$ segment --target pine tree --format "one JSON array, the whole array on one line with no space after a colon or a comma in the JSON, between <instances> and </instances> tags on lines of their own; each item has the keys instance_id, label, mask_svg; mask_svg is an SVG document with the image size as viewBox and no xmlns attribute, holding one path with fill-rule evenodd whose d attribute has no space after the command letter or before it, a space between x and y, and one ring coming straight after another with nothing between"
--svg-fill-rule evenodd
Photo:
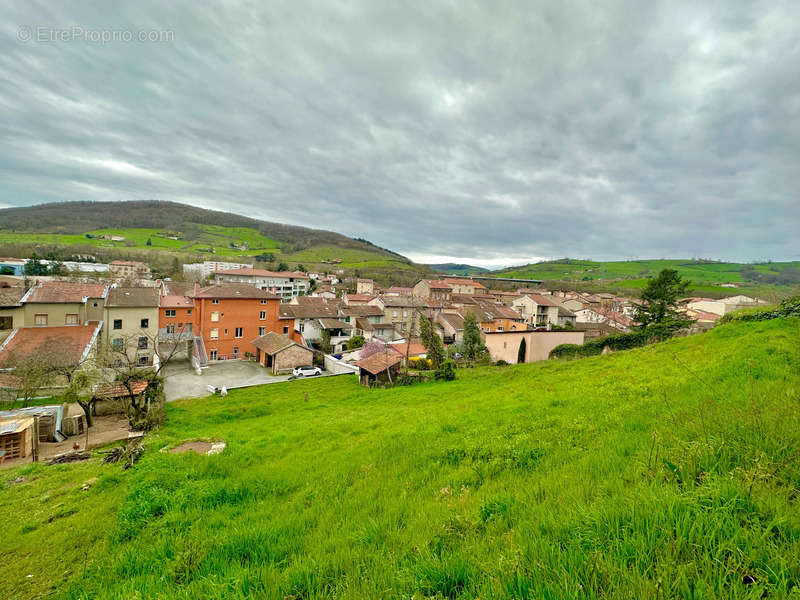
<instances>
[{"instance_id":1,"label":"pine tree","mask_svg":"<svg viewBox=\"0 0 800 600\"><path fill-rule=\"evenodd\" d=\"M687 326L691 321L677 311L678 299L685 295L691 283L682 279L676 270L670 269L663 269L657 277L649 280L641 295L642 302L635 305L636 313L635 317L639 324L639 328L643 330L662 330L666 333Z\"/></svg>"},{"instance_id":2,"label":"pine tree","mask_svg":"<svg viewBox=\"0 0 800 600\"><path fill-rule=\"evenodd\" d=\"M421 340L427 351L427 357L431 362L434 369L439 367L444 357L444 353L441 340L434 330L432 321L426 315L421 315L419 323Z\"/></svg>"}]
</instances>

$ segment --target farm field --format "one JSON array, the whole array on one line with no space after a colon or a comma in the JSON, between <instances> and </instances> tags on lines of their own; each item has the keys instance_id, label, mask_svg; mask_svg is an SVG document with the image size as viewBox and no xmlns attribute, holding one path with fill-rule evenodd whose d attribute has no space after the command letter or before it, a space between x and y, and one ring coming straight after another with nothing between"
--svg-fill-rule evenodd
<instances>
[{"instance_id":1,"label":"farm field","mask_svg":"<svg viewBox=\"0 0 800 600\"><path fill-rule=\"evenodd\" d=\"M110 248L129 248L163 250L192 253L214 248L214 255L226 256L249 255L278 251L280 246L278 242L262 235L255 229L243 227L230 227L197 224L191 239L172 240L158 235L164 229L148 228L110 228L87 231L86 234L98 237L89 238L85 235L69 234L25 233L0 231L0 243L31 243L69 245L86 245ZM102 235L111 235L124 237L125 241L115 241L99 239ZM230 247L231 243L248 245L247 249L243 250ZM151 244L147 245L149 239Z\"/></svg>"},{"instance_id":2,"label":"farm field","mask_svg":"<svg viewBox=\"0 0 800 600\"><path fill-rule=\"evenodd\" d=\"M0 511L7 516L0 542L0 598L572 598L789 598L800 590L800 370L800 318L783 319L722 325L705 334L578 361L458 370L458 380L384 390L365 389L346 376L235 390L226 397L171 402L165 427L147 438L147 453L130 471L92 461L51 467L39 465L0 471ZM174 455L157 450L194 438L225 439L229 448L218 456ZM99 480L86 492L80 486L95 476Z\"/></svg>"},{"instance_id":3,"label":"farm field","mask_svg":"<svg viewBox=\"0 0 800 600\"><path fill-rule=\"evenodd\" d=\"M800 284L800 261L790 262L774 262L755 264L716 262L711 261L671 259L599 262L585 260L563 259L496 271L490 274L505 277L527 278L578 283L590 290L596 289L639 290L645 286L648 277L656 276L664 268L676 269L680 276L691 281L694 294L765 294L789 289ZM726 283L738 283L740 288L720 287Z\"/></svg>"}]
</instances>

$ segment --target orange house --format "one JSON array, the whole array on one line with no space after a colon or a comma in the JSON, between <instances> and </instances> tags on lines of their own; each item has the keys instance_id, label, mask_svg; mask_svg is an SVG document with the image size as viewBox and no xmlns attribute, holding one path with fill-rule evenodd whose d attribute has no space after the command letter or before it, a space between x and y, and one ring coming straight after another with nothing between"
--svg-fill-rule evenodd
<instances>
[{"instance_id":1,"label":"orange house","mask_svg":"<svg viewBox=\"0 0 800 600\"><path fill-rule=\"evenodd\" d=\"M188 296L176 295L164 295L159 298L159 335L162 339L166 339L175 334L186 334L186 338L195 331L193 326L195 317L194 313L195 305L193 298Z\"/></svg>"},{"instance_id":2,"label":"orange house","mask_svg":"<svg viewBox=\"0 0 800 600\"><path fill-rule=\"evenodd\" d=\"M252 342L257 338L271 331L288 337L295 341L294 318L281 318L279 314L280 297L247 284L225 283L201 288L194 293L193 327L195 332L201 332L209 360L217 360L241 358L257 354L257 349Z\"/></svg>"}]
</instances>

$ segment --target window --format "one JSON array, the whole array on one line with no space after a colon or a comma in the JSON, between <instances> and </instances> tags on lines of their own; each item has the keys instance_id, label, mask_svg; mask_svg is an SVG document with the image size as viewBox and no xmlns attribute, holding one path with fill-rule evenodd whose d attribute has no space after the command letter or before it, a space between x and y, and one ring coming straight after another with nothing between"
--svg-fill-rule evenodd
<instances>
[{"instance_id":1,"label":"window","mask_svg":"<svg viewBox=\"0 0 800 600\"><path fill-rule=\"evenodd\" d=\"M288 326L284 326L283 329L283 333L284 335L288 335L289 333L289 328Z\"/></svg>"},{"instance_id":2,"label":"window","mask_svg":"<svg viewBox=\"0 0 800 600\"><path fill-rule=\"evenodd\" d=\"M500 332L504 331L504 327L500 326L498 326L497 331L501 331Z\"/></svg>"},{"instance_id":3,"label":"window","mask_svg":"<svg viewBox=\"0 0 800 600\"><path fill-rule=\"evenodd\" d=\"M191 309L187 309L186 313L187 315L191 315L192 314L192 310Z\"/></svg>"},{"instance_id":4,"label":"window","mask_svg":"<svg viewBox=\"0 0 800 600\"><path fill-rule=\"evenodd\" d=\"M175 331L175 325L173 324L167 324L166 329L166 333L171 334L173 334Z\"/></svg>"},{"instance_id":5,"label":"window","mask_svg":"<svg viewBox=\"0 0 800 600\"><path fill-rule=\"evenodd\" d=\"M44 326L48 325L48 315L46 314L37 314L36 313L34 323L35 321L35 325L44 325Z\"/></svg>"},{"instance_id":6,"label":"window","mask_svg":"<svg viewBox=\"0 0 800 600\"><path fill-rule=\"evenodd\" d=\"M112 345L115 349L119 349L122 348L123 344L123 338L116 338L112 339Z\"/></svg>"},{"instance_id":7,"label":"window","mask_svg":"<svg viewBox=\"0 0 800 600\"><path fill-rule=\"evenodd\" d=\"M402 324L401 322L401 330L404 331L406 330L407 325L404 321Z\"/></svg>"},{"instance_id":8,"label":"window","mask_svg":"<svg viewBox=\"0 0 800 600\"><path fill-rule=\"evenodd\" d=\"M140 356L139 359L139 365L147 365L149 361L147 356Z\"/></svg>"},{"instance_id":9,"label":"window","mask_svg":"<svg viewBox=\"0 0 800 600\"><path fill-rule=\"evenodd\" d=\"M219 304L219 299L215 299L217 298L213 299L212 300L212 304L216 305Z\"/></svg>"},{"instance_id":10,"label":"window","mask_svg":"<svg viewBox=\"0 0 800 600\"><path fill-rule=\"evenodd\" d=\"M0 330L7 330L13 328L13 317L9 316L0 317Z\"/></svg>"},{"instance_id":11,"label":"window","mask_svg":"<svg viewBox=\"0 0 800 600\"><path fill-rule=\"evenodd\" d=\"M217 360L218 356L217 350L216 349L212 349L209 353L209 359L212 360Z\"/></svg>"},{"instance_id":12,"label":"window","mask_svg":"<svg viewBox=\"0 0 800 600\"><path fill-rule=\"evenodd\" d=\"M210 332L209 338L213 340L214 340L218 339L219 335L219 330L217 329L211 329Z\"/></svg>"},{"instance_id":13,"label":"window","mask_svg":"<svg viewBox=\"0 0 800 600\"><path fill-rule=\"evenodd\" d=\"M166 309L165 312L165 316L168 317L176 317L176 310L174 309Z\"/></svg>"},{"instance_id":14,"label":"window","mask_svg":"<svg viewBox=\"0 0 800 600\"><path fill-rule=\"evenodd\" d=\"M148 318L144 318L140 320L140 327L145 329L149 327L149 320Z\"/></svg>"},{"instance_id":15,"label":"window","mask_svg":"<svg viewBox=\"0 0 800 600\"><path fill-rule=\"evenodd\" d=\"M233 354L235 358L238 358L239 353L239 349L238 347L234 347L233 350Z\"/></svg>"},{"instance_id":16,"label":"window","mask_svg":"<svg viewBox=\"0 0 800 600\"><path fill-rule=\"evenodd\" d=\"M267 300L262 298L260 302L263 306L264 305L267 303Z\"/></svg>"},{"instance_id":17,"label":"window","mask_svg":"<svg viewBox=\"0 0 800 600\"><path fill-rule=\"evenodd\" d=\"M98 302L94 301L96 302L93 302L93 307L96 308L98 307Z\"/></svg>"},{"instance_id":18,"label":"window","mask_svg":"<svg viewBox=\"0 0 800 600\"><path fill-rule=\"evenodd\" d=\"M265 335L266 333L266 327L262 327L264 326L258 328L258 335L261 336Z\"/></svg>"},{"instance_id":19,"label":"window","mask_svg":"<svg viewBox=\"0 0 800 600\"><path fill-rule=\"evenodd\" d=\"M301 322L299 325L299 330L302 334L304 331L305 323Z\"/></svg>"},{"instance_id":20,"label":"window","mask_svg":"<svg viewBox=\"0 0 800 600\"><path fill-rule=\"evenodd\" d=\"M217 312L212 312L211 315L211 319L209 319L213 322L218 322L219 320L219 313Z\"/></svg>"},{"instance_id":21,"label":"window","mask_svg":"<svg viewBox=\"0 0 800 600\"><path fill-rule=\"evenodd\" d=\"M227 337L228 333L228 329L224 329L224 333Z\"/></svg>"},{"instance_id":22,"label":"window","mask_svg":"<svg viewBox=\"0 0 800 600\"><path fill-rule=\"evenodd\" d=\"M399 316L398 315L398 311L394 310L392 312L392 316L395 317Z\"/></svg>"},{"instance_id":23,"label":"window","mask_svg":"<svg viewBox=\"0 0 800 600\"><path fill-rule=\"evenodd\" d=\"M78 323L78 315L76 314L66 314L65 317L65 324L70 325L77 325Z\"/></svg>"},{"instance_id":24,"label":"window","mask_svg":"<svg viewBox=\"0 0 800 600\"><path fill-rule=\"evenodd\" d=\"M139 337L138 340L138 349L147 349L148 347L148 338L146 337Z\"/></svg>"},{"instance_id":25,"label":"window","mask_svg":"<svg viewBox=\"0 0 800 600\"><path fill-rule=\"evenodd\" d=\"M266 318L266 311L260 311L259 315L259 319L261 320L265 320Z\"/></svg>"},{"instance_id":26,"label":"window","mask_svg":"<svg viewBox=\"0 0 800 600\"><path fill-rule=\"evenodd\" d=\"M238 338L242 338L243 336L243 328L241 327L236 327L235 330L235 337Z\"/></svg>"},{"instance_id":27,"label":"window","mask_svg":"<svg viewBox=\"0 0 800 600\"><path fill-rule=\"evenodd\" d=\"M404 310L403 312L403 316L405 319L408 315L408 311Z\"/></svg>"}]
</instances>

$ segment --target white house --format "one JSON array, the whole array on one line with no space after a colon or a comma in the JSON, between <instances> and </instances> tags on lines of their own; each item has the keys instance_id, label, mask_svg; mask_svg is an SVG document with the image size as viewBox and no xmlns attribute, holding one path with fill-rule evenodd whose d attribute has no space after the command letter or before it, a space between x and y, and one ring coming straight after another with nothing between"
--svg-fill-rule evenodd
<instances>
[{"instance_id":1,"label":"white house","mask_svg":"<svg viewBox=\"0 0 800 600\"><path fill-rule=\"evenodd\" d=\"M287 271L279 272L266 271L261 269L243 268L239 269L228 269L214 272L216 283L230 282L235 283L244 283L256 286L260 289L278 295L283 300L298 296L307 294L310 286L310 280L308 275L304 273Z\"/></svg>"}]
</instances>

